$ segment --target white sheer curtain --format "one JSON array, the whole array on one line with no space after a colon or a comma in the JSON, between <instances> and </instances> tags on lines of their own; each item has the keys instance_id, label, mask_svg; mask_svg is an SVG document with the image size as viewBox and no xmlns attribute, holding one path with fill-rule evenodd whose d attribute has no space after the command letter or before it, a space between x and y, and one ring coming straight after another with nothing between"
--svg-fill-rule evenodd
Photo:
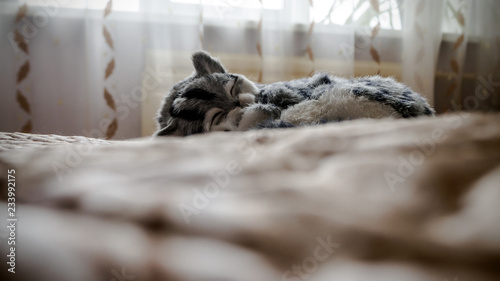
<instances>
[{"instance_id":1,"label":"white sheer curtain","mask_svg":"<svg viewBox=\"0 0 500 281\"><path fill-rule=\"evenodd\" d=\"M219 57L229 71L241 73L258 82L270 82L306 76L318 71L325 71L344 76L381 74L395 77L427 97L440 113L449 110L498 110L500 106L499 89L500 1L490 0L328 0L324 1L306 0L283 1L279 0L144 0L75 0L13 0L0 2L0 57L1 61L0 130L81 135L104 138L122 139L151 134L155 126L154 117L162 99L172 84L191 73L190 53L195 50L204 49Z\"/></svg>"}]
</instances>

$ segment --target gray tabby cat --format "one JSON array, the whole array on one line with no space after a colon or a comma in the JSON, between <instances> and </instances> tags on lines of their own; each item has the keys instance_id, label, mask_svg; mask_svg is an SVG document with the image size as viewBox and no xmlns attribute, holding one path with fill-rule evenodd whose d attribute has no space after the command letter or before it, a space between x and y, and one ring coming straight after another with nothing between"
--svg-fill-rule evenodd
<instances>
[{"instance_id":1,"label":"gray tabby cat","mask_svg":"<svg viewBox=\"0 0 500 281\"><path fill-rule=\"evenodd\" d=\"M404 85L391 78L376 76L351 79L346 79L318 73L312 77L290 81L267 84L255 84L242 75L227 73L221 63L206 52L200 51L191 55L195 71L192 75L175 84L167 95L158 116L158 129L155 135L160 136L172 135L183 136L214 131L242 131L259 128L268 128L291 127L362 118L381 118L385 117L408 118L435 114L427 100Z\"/></svg>"}]
</instances>

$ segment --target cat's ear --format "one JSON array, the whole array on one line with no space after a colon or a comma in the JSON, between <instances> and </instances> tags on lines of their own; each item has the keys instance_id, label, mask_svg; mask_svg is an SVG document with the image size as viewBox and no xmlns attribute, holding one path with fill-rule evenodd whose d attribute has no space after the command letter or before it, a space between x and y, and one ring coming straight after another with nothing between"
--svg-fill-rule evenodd
<instances>
[{"instance_id":1,"label":"cat's ear","mask_svg":"<svg viewBox=\"0 0 500 281\"><path fill-rule=\"evenodd\" d=\"M192 56L192 61L196 71L196 74L200 76L206 75L214 73L226 73L226 71L218 59L214 58L208 53L204 51L197 51Z\"/></svg>"}]
</instances>

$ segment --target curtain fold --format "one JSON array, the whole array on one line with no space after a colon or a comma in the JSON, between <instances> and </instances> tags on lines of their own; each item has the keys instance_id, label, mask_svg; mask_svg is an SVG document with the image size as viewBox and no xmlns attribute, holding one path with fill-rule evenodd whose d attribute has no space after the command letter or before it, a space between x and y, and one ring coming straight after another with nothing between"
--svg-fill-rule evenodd
<instances>
[{"instance_id":1,"label":"curtain fold","mask_svg":"<svg viewBox=\"0 0 500 281\"><path fill-rule=\"evenodd\" d=\"M322 71L346 77L368 75L393 76L428 98L438 112L462 110L500 110L500 28L500 1L490 0L324 0L260 0L153 0L103 1L85 0L67 1L9 0L0 3L0 34L4 40L0 40L0 81L2 85L0 92L0 130L87 136L114 139L122 139L150 135L155 129L155 115L164 96L175 82L191 74L192 70L190 55L195 50L204 49L219 57L229 71L244 74L254 81L266 83L303 77Z\"/></svg>"},{"instance_id":2,"label":"curtain fold","mask_svg":"<svg viewBox=\"0 0 500 281\"><path fill-rule=\"evenodd\" d=\"M416 91L420 93L428 99L431 105L434 105L434 80L440 46L442 39L442 34L441 21L443 17L443 1L427 0L420 0L416 1L403 1L402 6L404 14L404 21L402 31L402 81Z\"/></svg>"}]
</instances>

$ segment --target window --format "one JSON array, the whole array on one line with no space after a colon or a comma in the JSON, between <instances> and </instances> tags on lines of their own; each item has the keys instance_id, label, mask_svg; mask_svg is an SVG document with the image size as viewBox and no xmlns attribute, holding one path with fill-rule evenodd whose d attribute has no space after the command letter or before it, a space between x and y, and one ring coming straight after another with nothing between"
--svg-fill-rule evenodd
<instances>
[{"instance_id":1,"label":"window","mask_svg":"<svg viewBox=\"0 0 500 281\"><path fill-rule=\"evenodd\" d=\"M26 0L27 4L31 6L40 6L53 7L55 6L59 8L89 9L96 10L103 10L107 3L107 1L99 0L70 0L60 1L38 0ZM140 12L140 0L119 0L117 1L113 1L113 10L117 11L130 12Z\"/></svg>"},{"instance_id":2,"label":"window","mask_svg":"<svg viewBox=\"0 0 500 281\"><path fill-rule=\"evenodd\" d=\"M313 21L317 25L327 25L332 24L340 26L354 26L363 28L368 27L372 29L379 23L382 30L402 30L402 0L312 0L308 1L302 0L177 0L164 1L160 0L155 1L147 0L114 0L112 11L133 13L148 12L155 14L172 14L180 18L185 17L198 17L202 8L204 18L224 24L225 20L234 21L244 21L256 24L260 18L261 12L276 15L268 18L285 18L289 21L298 24L306 25ZM461 34L465 25L470 35L478 35L485 32L475 27L478 23L470 22L464 25L466 11L473 8L477 3L471 2L470 7L466 6L466 2L458 0L446 0L443 8L442 31L446 34ZM27 4L31 6L78 9L103 10L108 1L97 0L26 0ZM500 11L493 11L496 17L500 17ZM311 3L313 8L308 8Z\"/></svg>"},{"instance_id":3,"label":"window","mask_svg":"<svg viewBox=\"0 0 500 281\"><path fill-rule=\"evenodd\" d=\"M329 1L314 1L315 8L312 16L316 23L331 23L339 25L352 25L364 27L368 26L373 27L379 22L382 29L401 30L401 22L400 11L398 3L396 0L380 0L378 5L379 15L375 10L369 0L331 0Z\"/></svg>"},{"instance_id":4,"label":"window","mask_svg":"<svg viewBox=\"0 0 500 281\"><path fill-rule=\"evenodd\" d=\"M250 0L245 0L247 1L241 0L172 0L173 3L200 4L207 6L212 6L222 8L242 8L261 9L261 8L265 9L278 10L283 9L283 1L281 0L268 1Z\"/></svg>"}]
</instances>

